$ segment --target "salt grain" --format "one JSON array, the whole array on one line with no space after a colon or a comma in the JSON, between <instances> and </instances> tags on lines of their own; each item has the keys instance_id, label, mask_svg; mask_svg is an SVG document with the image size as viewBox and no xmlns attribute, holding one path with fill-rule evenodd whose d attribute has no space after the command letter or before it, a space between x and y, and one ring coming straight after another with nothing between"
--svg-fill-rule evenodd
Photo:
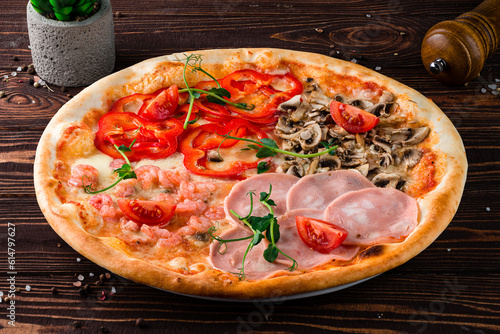
<instances>
[{"instance_id":1,"label":"salt grain","mask_svg":"<svg viewBox=\"0 0 500 334\"><path fill-rule=\"evenodd\" d=\"M11 76L17 76L17 72L13 72L12 71Z\"/></svg>"},{"instance_id":2,"label":"salt grain","mask_svg":"<svg viewBox=\"0 0 500 334\"><path fill-rule=\"evenodd\" d=\"M370 18L371 16L371 14L366 14L366 17Z\"/></svg>"},{"instance_id":3,"label":"salt grain","mask_svg":"<svg viewBox=\"0 0 500 334\"><path fill-rule=\"evenodd\" d=\"M446 250L449 252L452 250L449 248Z\"/></svg>"},{"instance_id":4,"label":"salt grain","mask_svg":"<svg viewBox=\"0 0 500 334\"><path fill-rule=\"evenodd\" d=\"M76 258L76 261L79 262L82 260L80 258Z\"/></svg>"},{"instance_id":5,"label":"salt grain","mask_svg":"<svg viewBox=\"0 0 500 334\"><path fill-rule=\"evenodd\" d=\"M4 75L4 79L8 79L10 77L8 75Z\"/></svg>"},{"instance_id":6,"label":"salt grain","mask_svg":"<svg viewBox=\"0 0 500 334\"><path fill-rule=\"evenodd\" d=\"M78 280L83 281L84 280L84 276L83 275L79 275L78 278Z\"/></svg>"},{"instance_id":7,"label":"salt grain","mask_svg":"<svg viewBox=\"0 0 500 334\"><path fill-rule=\"evenodd\" d=\"M3 291L0 291L0 296L1 298L4 294Z\"/></svg>"},{"instance_id":8,"label":"salt grain","mask_svg":"<svg viewBox=\"0 0 500 334\"><path fill-rule=\"evenodd\" d=\"M22 71L22 67L18 67L16 70L19 72Z\"/></svg>"},{"instance_id":9,"label":"salt grain","mask_svg":"<svg viewBox=\"0 0 500 334\"><path fill-rule=\"evenodd\" d=\"M498 95L500 92L496 90L495 90L493 91L492 92L493 95Z\"/></svg>"},{"instance_id":10,"label":"salt grain","mask_svg":"<svg viewBox=\"0 0 500 334\"><path fill-rule=\"evenodd\" d=\"M29 292L30 290L31 292L31 286L27 285L26 284L25 290Z\"/></svg>"},{"instance_id":11,"label":"salt grain","mask_svg":"<svg viewBox=\"0 0 500 334\"><path fill-rule=\"evenodd\" d=\"M497 87L497 85L495 84L491 84L487 86L491 89L496 89Z\"/></svg>"},{"instance_id":12,"label":"salt grain","mask_svg":"<svg viewBox=\"0 0 500 334\"><path fill-rule=\"evenodd\" d=\"M500 79L496 78L495 77L495 82L498 82L496 83L500 82Z\"/></svg>"},{"instance_id":13,"label":"salt grain","mask_svg":"<svg viewBox=\"0 0 500 334\"><path fill-rule=\"evenodd\" d=\"M491 208L490 210L490 207L486 207L486 211L489 212L490 212Z\"/></svg>"},{"instance_id":14,"label":"salt grain","mask_svg":"<svg viewBox=\"0 0 500 334\"><path fill-rule=\"evenodd\" d=\"M374 68L376 69L374 70L378 71L382 69L380 66L378 66Z\"/></svg>"},{"instance_id":15,"label":"salt grain","mask_svg":"<svg viewBox=\"0 0 500 334\"><path fill-rule=\"evenodd\" d=\"M114 295L116 292L116 291L115 287L113 287L112 286L111 291Z\"/></svg>"},{"instance_id":16,"label":"salt grain","mask_svg":"<svg viewBox=\"0 0 500 334\"><path fill-rule=\"evenodd\" d=\"M89 273L89 277L94 277L94 273Z\"/></svg>"},{"instance_id":17,"label":"salt grain","mask_svg":"<svg viewBox=\"0 0 500 334\"><path fill-rule=\"evenodd\" d=\"M480 92L481 90L481 93L485 93L488 91L484 88L481 88Z\"/></svg>"}]
</instances>

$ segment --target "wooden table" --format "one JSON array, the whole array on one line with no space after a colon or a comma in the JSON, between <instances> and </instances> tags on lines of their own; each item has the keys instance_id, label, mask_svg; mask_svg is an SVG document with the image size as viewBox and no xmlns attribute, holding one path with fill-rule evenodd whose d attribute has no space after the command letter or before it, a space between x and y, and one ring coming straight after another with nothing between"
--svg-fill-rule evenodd
<instances>
[{"instance_id":1,"label":"wooden table","mask_svg":"<svg viewBox=\"0 0 500 334\"><path fill-rule=\"evenodd\" d=\"M114 275L88 296L81 296L73 283L83 274L85 283L94 283L105 270L76 253L49 226L38 207L33 187L32 170L37 143L46 125L60 107L81 89L73 88L66 91L54 86L51 91L29 85L30 74L15 69L31 62L25 14L26 1L3 1L0 11L0 79L9 75L8 82L0 81L0 89L8 94L0 102L0 288L5 297L9 290L7 254L8 226L15 226L15 287L20 289L15 296L15 327L9 326L5 300L0 305L0 332L37 333L164 333L298 332L387 333L492 333L500 331L500 202L498 189L500 185L500 100L495 90L500 73L500 52L488 60L479 78L465 86L452 87L439 83L427 74L420 61L420 45L425 32L437 22L455 17L479 4L479 0L359 1L238 1L234 0L200 1L136 1L112 0L114 11L123 14L115 19L117 70L151 57L187 50L238 47L275 47L314 52L359 62L420 91L440 106L457 127L464 141L469 162L468 180L459 210L449 227L429 248L407 263L364 283L339 292L294 301L267 303L232 303L208 301L177 295L134 283ZM116 293L102 301L96 297L114 288ZM137 327L135 321L142 317L148 326Z\"/></svg>"}]
</instances>

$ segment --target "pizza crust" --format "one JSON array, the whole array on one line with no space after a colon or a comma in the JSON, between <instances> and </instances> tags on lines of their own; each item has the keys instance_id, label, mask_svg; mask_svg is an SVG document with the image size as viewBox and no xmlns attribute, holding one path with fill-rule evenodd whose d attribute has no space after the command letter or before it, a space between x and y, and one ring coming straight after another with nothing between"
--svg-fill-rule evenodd
<instances>
[{"instance_id":1,"label":"pizza crust","mask_svg":"<svg viewBox=\"0 0 500 334\"><path fill-rule=\"evenodd\" d=\"M335 287L374 276L401 265L421 252L435 240L451 221L458 207L465 184L467 164L464 148L460 136L447 116L432 102L414 90L376 72L355 64L317 54L277 49L231 49L189 52L203 55L203 67L218 78L242 67L258 67L283 72L282 61L292 62L299 71L312 70L309 76L324 79L323 73L333 71L348 77L360 78L364 82L369 81L374 82L400 97L400 101L430 123L438 139L432 148L442 153L445 167L439 185L433 190L417 199L420 212L418 226L402 243L375 245L360 254L357 262L347 266L335 267L304 273L295 272L270 279L238 281L235 277L218 270L209 270L193 275L183 275L132 257L123 242L114 237L100 238L87 233L81 226L82 219L76 207L70 203L62 204L56 193L59 183L53 174L56 157L56 146L61 134L71 123L80 122L88 111L93 110L99 114L111 106L109 102L136 92L148 93L172 84L183 85L181 78L182 63L170 63L174 60L186 58L182 53L150 59L104 78L85 89L60 109L48 125L41 138L37 150L34 169L34 178L37 200L49 224L75 250L97 264L124 277L143 284L174 292L200 296L239 299L266 298L291 295ZM198 74L188 76L191 82L208 79Z\"/></svg>"}]
</instances>

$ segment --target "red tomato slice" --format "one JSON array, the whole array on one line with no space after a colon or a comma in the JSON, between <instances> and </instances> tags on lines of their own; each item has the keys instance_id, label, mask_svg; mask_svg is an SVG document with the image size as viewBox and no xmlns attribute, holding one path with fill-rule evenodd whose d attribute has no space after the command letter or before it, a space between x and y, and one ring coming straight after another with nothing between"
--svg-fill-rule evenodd
<instances>
[{"instance_id":1,"label":"red tomato slice","mask_svg":"<svg viewBox=\"0 0 500 334\"><path fill-rule=\"evenodd\" d=\"M114 113L108 113L101 117L98 123L98 130L94 142L95 146L102 152L114 158L122 158L121 154L117 151L114 145L119 146L123 145L128 146L135 140L130 152L125 152L130 161L136 161L147 158L154 159L158 159L167 157L173 154L177 148L177 138L183 131L182 124L178 121L172 118L158 122L150 122L130 112L116 112Z\"/></svg>"},{"instance_id":2,"label":"red tomato slice","mask_svg":"<svg viewBox=\"0 0 500 334\"><path fill-rule=\"evenodd\" d=\"M296 224L298 233L303 242L309 247L318 252L323 253L329 253L343 243L349 233L344 229L328 222L322 220L300 216L296 216Z\"/></svg>"},{"instance_id":3,"label":"red tomato slice","mask_svg":"<svg viewBox=\"0 0 500 334\"><path fill-rule=\"evenodd\" d=\"M138 200L118 199L118 204L123 213L131 220L139 224L154 225L164 225L170 221L174 214L176 205L168 202L158 201Z\"/></svg>"},{"instance_id":4,"label":"red tomato slice","mask_svg":"<svg viewBox=\"0 0 500 334\"><path fill-rule=\"evenodd\" d=\"M347 131L351 133L363 133L368 131L374 128L379 122L379 118L376 116L359 108L336 101L332 101L330 107L330 112L335 123Z\"/></svg>"},{"instance_id":5,"label":"red tomato slice","mask_svg":"<svg viewBox=\"0 0 500 334\"><path fill-rule=\"evenodd\" d=\"M174 114L178 104L179 100L179 94L177 85L171 85L168 89L164 89L159 92L153 99L143 104L143 107L139 110L138 115L148 120L153 121L161 121L166 119L170 117Z\"/></svg>"}]
</instances>

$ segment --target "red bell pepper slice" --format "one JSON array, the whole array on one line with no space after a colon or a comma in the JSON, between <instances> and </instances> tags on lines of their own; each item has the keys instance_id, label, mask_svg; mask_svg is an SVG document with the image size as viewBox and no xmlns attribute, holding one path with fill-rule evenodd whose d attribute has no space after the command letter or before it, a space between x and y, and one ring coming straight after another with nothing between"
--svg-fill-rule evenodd
<instances>
[{"instance_id":1,"label":"red bell pepper slice","mask_svg":"<svg viewBox=\"0 0 500 334\"><path fill-rule=\"evenodd\" d=\"M289 73L282 75L274 75L261 73L254 70L247 69L233 72L222 79L221 82L222 87L229 91L231 95L230 101L237 103L245 103L248 105L255 105L254 110L247 110L230 105L226 105L227 109L242 116L249 118L265 118L270 116L277 112L279 104L284 102L296 95L301 94L303 89L302 84L299 80Z\"/></svg>"},{"instance_id":2,"label":"red bell pepper slice","mask_svg":"<svg viewBox=\"0 0 500 334\"><path fill-rule=\"evenodd\" d=\"M102 152L114 158L122 158L121 154L117 151L114 145L119 146L124 145L128 147L134 142L130 152L125 153L130 161L136 161L147 158L152 159L156 159L165 158L173 154L177 149L177 138L183 131L182 123L172 118L159 122L151 122L144 119L131 112L110 112L101 117L98 123L98 130L94 142L95 146Z\"/></svg>"},{"instance_id":3,"label":"red bell pepper slice","mask_svg":"<svg viewBox=\"0 0 500 334\"><path fill-rule=\"evenodd\" d=\"M224 140L224 135L228 134L239 137L249 132L255 135L260 139L268 137L267 135L257 127L244 120L231 120L226 126L212 123L208 123L194 128L182 139L179 145L180 152L184 154L184 166L190 171L195 174L216 177L238 178L244 172L248 169L256 168L259 162L236 161L229 164L228 168L224 170L212 170L207 165L207 151L218 147L225 148L234 146L239 140L229 139Z\"/></svg>"}]
</instances>

